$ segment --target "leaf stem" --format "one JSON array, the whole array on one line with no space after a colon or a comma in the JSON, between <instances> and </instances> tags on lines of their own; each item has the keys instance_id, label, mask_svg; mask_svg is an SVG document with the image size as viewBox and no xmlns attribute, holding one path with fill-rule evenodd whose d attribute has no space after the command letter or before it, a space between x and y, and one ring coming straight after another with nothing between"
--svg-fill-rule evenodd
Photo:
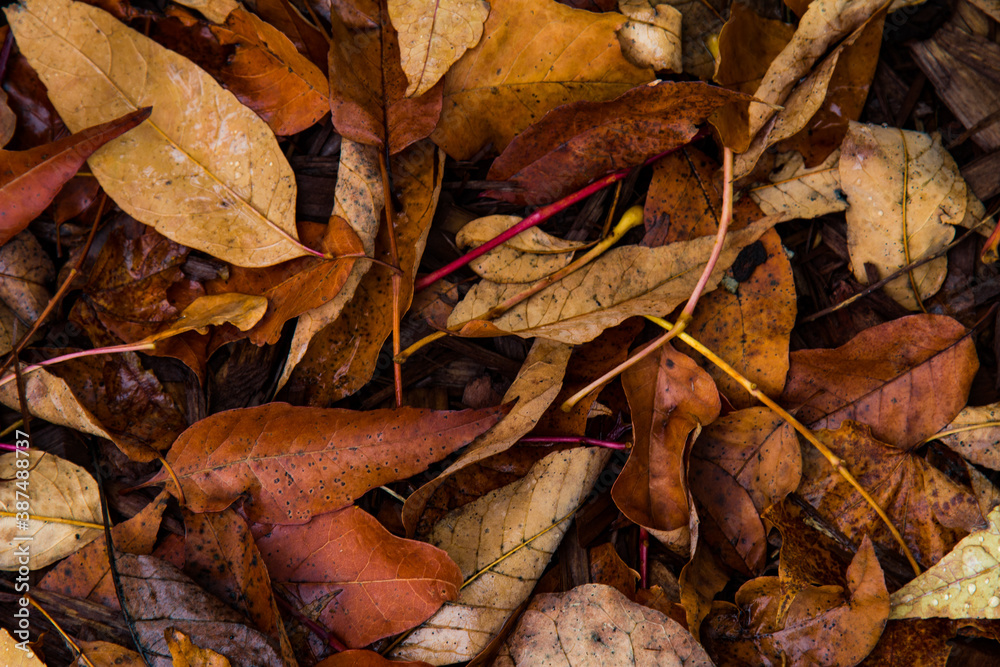
<instances>
[{"instance_id":1,"label":"leaf stem","mask_svg":"<svg viewBox=\"0 0 1000 667\"><path fill-rule=\"evenodd\" d=\"M681 332L677 337L702 355L741 385L744 389L786 421L812 445L862 497L883 521L894 538L917 575L922 572L915 558L892 521L874 498L867 492L850 471L843 460L816 438L812 432L783 408L756 387L757 386L709 349L688 334ZM647 319L668 330L675 329L674 325L659 317L646 316Z\"/></svg>"},{"instance_id":2,"label":"leaf stem","mask_svg":"<svg viewBox=\"0 0 1000 667\"><path fill-rule=\"evenodd\" d=\"M722 207L717 235L708 261L679 318L676 326L628 359L589 384L565 401L561 407L563 411L568 411L587 395L657 350L673 338L681 334L693 317L694 310L714 270L724 245L733 211L733 185L732 181L733 161L733 151L725 146L723 165L723 184Z\"/></svg>"},{"instance_id":3,"label":"leaf stem","mask_svg":"<svg viewBox=\"0 0 1000 667\"><path fill-rule=\"evenodd\" d=\"M26 367L21 371L26 374L43 368L49 366L73 359L104 354L109 354L133 351L147 351L155 348L155 343L148 342L144 343L139 343L118 345L79 351L62 355ZM9 374L0 380L0 387L16 379L16 374Z\"/></svg>"},{"instance_id":4,"label":"leaf stem","mask_svg":"<svg viewBox=\"0 0 1000 667\"><path fill-rule=\"evenodd\" d=\"M388 148L379 151L379 163L383 187L384 208L389 244L390 263L396 268L396 272L391 276L392 300L392 344L394 357L399 354L401 346L401 334L400 327L401 313L400 303L401 281L401 272L399 268L399 259L395 226L395 216L392 202L391 183L388 168ZM402 407L403 401L403 385L400 362L393 360L395 402L397 407Z\"/></svg>"},{"instance_id":5,"label":"leaf stem","mask_svg":"<svg viewBox=\"0 0 1000 667\"><path fill-rule=\"evenodd\" d=\"M28 596L29 603L36 608L53 626L63 639L79 656L89 667L94 667L94 665L73 640L63 629L32 597ZM103 525L99 527L103 529Z\"/></svg>"},{"instance_id":6,"label":"leaf stem","mask_svg":"<svg viewBox=\"0 0 1000 667\"><path fill-rule=\"evenodd\" d=\"M577 444L585 446L591 446L600 447L617 450L627 450L631 448L630 444L597 439L581 436L533 436L521 438L519 442L529 444L541 443L562 444Z\"/></svg>"},{"instance_id":7,"label":"leaf stem","mask_svg":"<svg viewBox=\"0 0 1000 667\"><path fill-rule=\"evenodd\" d=\"M415 292L425 289L435 282L462 267L524 231L533 227L604 188L624 179L632 172L633 168L626 168L614 172L551 204L542 207L516 225L487 242L441 268L416 281L414 288ZM637 168L645 167L707 135L708 129L702 129L688 142L650 158Z\"/></svg>"}]
</instances>

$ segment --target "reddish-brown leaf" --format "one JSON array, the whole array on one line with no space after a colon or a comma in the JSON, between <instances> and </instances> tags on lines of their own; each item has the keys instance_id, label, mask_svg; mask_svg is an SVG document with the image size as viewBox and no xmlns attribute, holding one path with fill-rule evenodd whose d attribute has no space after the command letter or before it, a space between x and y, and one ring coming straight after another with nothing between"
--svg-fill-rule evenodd
<instances>
[{"instance_id":1,"label":"reddish-brown leaf","mask_svg":"<svg viewBox=\"0 0 1000 667\"><path fill-rule=\"evenodd\" d=\"M790 41L795 31L793 26L777 20L766 19L755 12L748 4L733 2L730 15L718 36L718 46L719 58L714 80L723 86L751 94L757 90L771 63Z\"/></svg>"},{"instance_id":2,"label":"reddish-brown leaf","mask_svg":"<svg viewBox=\"0 0 1000 667\"><path fill-rule=\"evenodd\" d=\"M715 550L726 565L745 574L758 574L764 568L767 544L765 530L750 495L731 474L708 460L691 458L689 474L689 482L697 505L700 522L699 533L706 545Z\"/></svg>"},{"instance_id":3,"label":"reddish-brown leaf","mask_svg":"<svg viewBox=\"0 0 1000 667\"><path fill-rule=\"evenodd\" d=\"M208 591L251 620L255 627L273 640L288 663L294 663L294 656L271 587L271 579L246 522L233 510L227 509L222 512L197 514L185 511L185 572Z\"/></svg>"},{"instance_id":4,"label":"reddish-brown leaf","mask_svg":"<svg viewBox=\"0 0 1000 667\"><path fill-rule=\"evenodd\" d=\"M446 601L456 599L462 582L462 573L444 551L430 545L393 536L368 514L355 506L337 512L316 517L309 523L299 526L276 526L257 543L272 578L298 598L303 612L328 628L350 647L362 647L380 638L407 630L424 621Z\"/></svg>"},{"instance_id":5,"label":"reddish-brown leaf","mask_svg":"<svg viewBox=\"0 0 1000 667\"><path fill-rule=\"evenodd\" d=\"M450 411L403 408L357 412L349 410L296 407L281 403L272 403L257 407L217 413L193 425L179 436L166 459L181 482L188 509L197 512L220 511L245 493L250 499L245 509L252 520L273 523L304 523L316 514L343 508L372 488L414 475L460 448L497 422L506 410L502 408ZM175 493L170 475L164 470L148 483L165 483Z\"/></svg>"},{"instance_id":6,"label":"reddish-brown leaf","mask_svg":"<svg viewBox=\"0 0 1000 667\"><path fill-rule=\"evenodd\" d=\"M957 484L911 450L901 449L877 440L867 426L846 419L836 431L822 430L815 432L818 438L845 461L858 481L875 499L893 521L918 561L927 566L934 564L952 549L959 540L985 524L975 496L971 489ZM849 538L856 541L866 534L888 550L898 550L897 544L875 512L843 478L836 474L826 460L810 447L803 450L803 480L798 492Z\"/></svg>"},{"instance_id":7,"label":"reddish-brown leaf","mask_svg":"<svg viewBox=\"0 0 1000 667\"><path fill-rule=\"evenodd\" d=\"M213 349L224 343L247 336L258 345L277 343L285 322L334 298L342 289L357 257L336 258L348 255L359 256L365 253L361 241L347 222L334 215L328 226L306 223L301 224L304 243L317 243L322 233L321 249L335 258L329 260L310 257L297 258L274 266L260 268L230 267L228 279L219 279L209 282L206 287L208 294L235 293L265 296L268 300L267 311L261 321L246 333L230 327L215 336L212 343Z\"/></svg>"},{"instance_id":8,"label":"reddish-brown leaf","mask_svg":"<svg viewBox=\"0 0 1000 667\"><path fill-rule=\"evenodd\" d=\"M964 407L972 380L979 366L974 344L965 327L951 317L919 314L902 318L865 330L846 344L836 349L801 350L791 353L788 380L781 400L787 405L800 406L797 417L815 428L835 428L848 418L870 425L876 438L901 448L911 447L946 426Z\"/></svg>"},{"instance_id":9,"label":"reddish-brown leaf","mask_svg":"<svg viewBox=\"0 0 1000 667\"><path fill-rule=\"evenodd\" d=\"M362 650L349 650L337 653L318 663L315 667L431 667L428 663L421 661L390 661L374 651Z\"/></svg>"},{"instance_id":10,"label":"reddish-brown leaf","mask_svg":"<svg viewBox=\"0 0 1000 667\"><path fill-rule=\"evenodd\" d=\"M806 588L796 595L786 613L779 615L780 585L778 577L762 577L746 583L736 594L736 605L717 602L713 607L713 615L706 621L702 635L709 653L717 664L743 664L766 665L802 664L835 666L856 664L875 647L889 613L889 598L883 575L871 543L866 537L847 571L842 585L826 585Z\"/></svg>"},{"instance_id":11,"label":"reddish-brown leaf","mask_svg":"<svg viewBox=\"0 0 1000 667\"><path fill-rule=\"evenodd\" d=\"M639 578L639 574L627 566L615 549L614 545L609 542L589 550L590 583L606 585L614 588L630 599L635 599L636 593L636 585Z\"/></svg>"},{"instance_id":12,"label":"reddish-brown leaf","mask_svg":"<svg viewBox=\"0 0 1000 667\"><path fill-rule=\"evenodd\" d=\"M322 31L301 14L297 8L288 0L251 0L243 4L290 39L297 49L307 57L326 74L329 43Z\"/></svg>"},{"instance_id":13,"label":"reddish-brown leaf","mask_svg":"<svg viewBox=\"0 0 1000 667\"><path fill-rule=\"evenodd\" d=\"M329 50L330 102L333 123L337 131L349 139L367 145L388 146L389 154L395 154L433 132L441 113L443 84L439 83L425 93L415 98L406 97L407 80L400 64L400 50L396 33L383 6L380 27L349 30L336 10L330 13L334 42Z\"/></svg>"},{"instance_id":14,"label":"reddish-brown leaf","mask_svg":"<svg viewBox=\"0 0 1000 667\"><path fill-rule=\"evenodd\" d=\"M492 165L489 174L491 180L510 180L517 188L489 191L487 195L513 203L536 205L548 203L580 188L598 176L614 170L639 165L647 159L689 141L698 132L698 124L705 122L718 108L731 103L749 104L749 96L698 82L662 82L655 85L639 86L608 102L575 102L554 109L514 139Z\"/></svg>"},{"instance_id":15,"label":"reddish-brown leaf","mask_svg":"<svg viewBox=\"0 0 1000 667\"><path fill-rule=\"evenodd\" d=\"M100 147L143 122L151 113L151 108L143 108L125 115L113 121L94 126L60 140L22 152L0 150L0 244L5 243L24 228L48 206L64 183L73 177L89 156Z\"/></svg>"},{"instance_id":16,"label":"reddish-brown leaf","mask_svg":"<svg viewBox=\"0 0 1000 667\"><path fill-rule=\"evenodd\" d=\"M692 359L668 346L645 358L622 375L622 380L631 410L635 443L628 460L612 489L612 496L616 504L630 520L647 527L662 530L672 530L688 526L690 512L687 467L691 444L703 426L715 420L721 409L721 403L713 381Z\"/></svg>"}]
</instances>

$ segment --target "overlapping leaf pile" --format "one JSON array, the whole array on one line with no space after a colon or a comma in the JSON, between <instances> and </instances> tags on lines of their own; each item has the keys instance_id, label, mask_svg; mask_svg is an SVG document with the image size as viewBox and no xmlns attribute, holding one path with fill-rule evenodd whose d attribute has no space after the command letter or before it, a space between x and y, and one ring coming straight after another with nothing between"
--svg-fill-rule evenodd
<instances>
[{"instance_id":1,"label":"overlapping leaf pile","mask_svg":"<svg viewBox=\"0 0 1000 667\"><path fill-rule=\"evenodd\" d=\"M0 662L13 665L633 665L945 665L959 634L1000 656L1000 413L995 305L1000 285L991 217L1000 189L996 129L1000 98L976 76L1000 82L995 3L962 0L920 32L927 9L879 0L758 2L610 0L186 0L179 5L123 0L23 0L6 8L0 101L0 345L12 361L0 374L3 423L23 447L0 455L0 569L6 570L3 614L25 607L22 544L30 544L30 604L45 609L74 642L64 646L33 610L28 634L0 632ZM701 297L679 340L647 348L661 332L643 316L675 320L692 294ZM442 273L429 273L486 243L496 246ZM59 356L58 363L12 375L14 355L25 364ZM919 66L927 75L907 90L903 77Z\"/></svg>"}]
</instances>

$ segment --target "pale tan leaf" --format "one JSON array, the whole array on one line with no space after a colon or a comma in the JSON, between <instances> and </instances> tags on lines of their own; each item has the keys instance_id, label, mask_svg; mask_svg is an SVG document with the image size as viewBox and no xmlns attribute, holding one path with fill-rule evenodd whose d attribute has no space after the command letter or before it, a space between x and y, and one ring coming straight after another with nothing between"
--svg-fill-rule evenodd
<instances>
[{"instance_id":1,"label":"pale tan leaf","mask_svg":"<svg viewBox=\"0 0 1000 667\"><path fill-rule=\"evenodd\" d=\"M80 403L65 381L43 368L34 371L24 377L26 403L31 414L40 419L109 440L114 439L100 424L96 416ZM0 402L12 409L19 411L20 407L16 383L11 382L0 387Z\"/></svg>"},{"instance_id":2,"label":"pale tan leaf","mask_svg":"<svg viewBox=\"0 0 1000 667\"><path fill-rule=\"evenodd\" d=\"M681 27L682 21L681 12L669 4L661 4L653 0L619 0L619 11L630 19L617 31L623 54L635 65L659 70L664 69L679 73L682 71Z\"/></svg>"},{"instance_id":3,"label":"pale tan leaf","mask_svg":"<svg viewBox=\"0 0 1000 667\"><path fill-rule=\"evenodd\" d=\"M51 259L31 232L26 230L12 238L0 248L0 297L24 322L32 322L38 318L51 298L46 285L56 278L55 268Z\"/></svg>"},{"instance_id":4,"label":"pale tan leaf","mask_svg":"<svg viewBox=\"0 0 1000 667\"><path fill-rule=\"evenodd\" d=\"M0 457L0 508L9 512L23 512L18 502L26 503L31 516L51 517L99 524L103 523L100 500L96 481L84 468L52 454L31 449L28 456L12 452ZM28 518L26 530L20 527L20 520L13 517L0 517L0 570L16 571L22 565L26 565L32 570L43 568L82 548L103 534L101 529ZM30 538L30 541L16 541L18 537ZM18 470L24 471L19 479Z\"/></svg>"},{"instance_id":5,"label":"pale tan leaf","mask_svg":"<svg viewBox=\"0 0 1000 667\"><path fill-rule=\"evenodd\" d=\"M891 595L890 619L942 617L956 619L971 618L1000 619L1000 513L999 506L988 515L989 526L966 536L935 565Z\"/></svg>"},{"instance_id":6,"label":"pale tan leaf","mask_svg":"<svg viewBox=\"0 0 1000 667\"><path fill-rule=\"evenodd\" d=\"M973 463L996 470L1000 469L1000 449L997 445L1000 440L1000 403L994 403L989 405L965 408L935 437L964 458Z\"/></svg>"},{"instance_id":7,"label":"pale tan leaf","mask_svg":"<svg viewBox=\"0 0 1000 667\"><path fill-rule=\"evenodd\" d=\"M373 255L384 202L378 159L378 148L342 139L333 215L346 219L362 241L367 257ZM330 301L299 316L283 374L279 382L279 387L284 385L295 366L305 356L310 341L317 332L337 318L354 295L362 279L373 266L369 261L357 261L339 293Z\"/></svg>"},{"instance_id":8,"label":"pale tan leaf","mask_svg":"<svg viewBox=\"0 0 1000 667\"><path fill-rule=\"evenodd\" d=\"M268 304L266 297L229 292L220 294L203 296L196 299L181 312L180 316L165 329L146 338L143 342L153 342L194 330L200 333L206 333L208 326L230 324L242 331L252 328L265 314Z\"/></svg>"},{"instance_id":9,"label":"pale tan leaf","mask_svg":"<svg viewBox=\"0 0 1000 667\"><path fill-rule=\"evenodd\" d=\"M852 269L857 280L867 282L865 263L875 264L881 276L885 276L916 260L940 250L954 238L956 225L964 220L967 208L967 187L953 159L942 146L940 138L921 133L852 122L843 144L839 168L842 187L850 206L847 212L847 237ZM942 286L947 270L947 258L939 257L886 284L884 291L903 306L912 310L920 309L911 284L919 289L921 300L933 295Z\"/></svg>"},{"instance_id":10,"label":"pale tan leaf","mask_svg":"<svg viewBox=\"0 0 1000 667\"><path fill-rule=\"evenodd\" d=\"M804 167L804 157L798 152L783 153L778 156L775 170L769 176L770 184L752 188L749 194L767 215L778 216L781 221L796 219L811 219L828 213L846 210L848 205L840 190L839 150L832 153L821 165L811 168Z\"/></svg>"},{"instance_id":11,"label":"pale tan leaf","mask_svg":"<svg viewBox=\"0 0 1000 667\"><path fill-rule=\"evenodd\" d=\"M411 536L416 532L417 523L432 495L449 477L466 467L507 450L531 431L559 393L572 351L571 347L557 342L540 339L534 343L517 376L503 397L502 404L516 402L510 412L496 425L471 443L457 460L439 475L425 484L407 498L402 515L404 525Z\"/></svg>"},{"instance_id":12,"label":"pale tan leaf","mask_svg":"<svg viewBox=\"0 0 1000 667\"><path fill-rule=\"evenodd\" d=\"M187 634L173 627L168 627L164 633L166 642L173 661L173 667L230 667L230 663L227 658L214 651L198 647Z\"/></svg>"},{"instance_id":13,"label":"pale tan leaf","mask_svg":"<svg viewBox=\"0 0 1000 667\"><path fill-rule=\"evenodd\" d=\"M0 628L0 663L9 667L45 667L45 665L33 652L27 644L19 642L12 637L5 628ZM17 624L16 619L12 623Z\"/></svg>"},{"instance_id":14,"label":"pale tan leaf","mask_svg":"<svg viewBox=\"0 0 1000 667\"><path fill-rule=\"evenodd\" d=\"M585 244L569 242L532 227L471 262L468 267L483 278L500 283L525 283L538 281L572 262L573 252ZM480 246L521 221L521 217L506 215L490 215L470 221L456 234L456 243L460 249L465 250Z\"/></svg>"},{"instance_id":15,"label":"pale tan leaf","mask_svg":"<svg viewBox=\"0 0 1000 667\"><path fill-rule=\"evenodd\" d=\"M471 659L485 647L507 618L527 598L570 525L566 517L580 506L607 460L609 449L577 448L551 454L538 462L524 478L494 491L450 513L435 525L430 536L431 543L445 550L459 566L466 580L488 567L480 576L462 589L456 602L446 604L432 617L402 642L390 655L397 658L426 661L434 665L443 665Z\"/></svg>"},{"instance_id":16,"label":"pale tan leaf","mask_svg":"<svg viewBox=\"0 0 1000 667\"><path fill-rule=\"evenodd\" d=\"M659 666L712 667L713 663L706 652L682 625L660 612L631 601L613 587L588 583L565 593L537 595L525 611L515 631L507 640L495 665L508 665L540 667L600 667L605 665L654 667Z\"/></svg>"},{"instance_id":17,"label":"pale tan leaf","mask_svg":"<svg viewBox=\"0 0 1000 667\"><path fill-rule=\"evenodd\" d=\"M525 300L490 322L497 329L525 337L541 337L571 344L579 344L596 338L604 329L617 325L630 316L669 312L689 297L701 274L714 242L713 237L701 237L687 242L652 248L631 245L612 249L593 262ZM482 280L471 289L450 315L447 325L454 326L470 321L523 290L523 286L498 284ZM713 289L744 246L751 244L776 222L776 218L763 218L744 229L730 234L707 287Z\"/></svg>"},{"instance_id":18,"label":"pale tan leaf","mask_svg":"<svg viewBox=\"0 0 1000 667\"><path fill-rule=\"evenodd\" d=\"M490 4L484 0L389 0L387 4L389 15L398 35L402 68L408 79L406 95L412 97L421 95L429 90L467 50L476 46L482 37L484 24L490 11Z\"/></svg>"},{"instance_id":19,"label":"pale tan leaf","mask_svg":"<svg viewBox=\"0 0 1000 667\"><path fill-rule=\"evenodd\" d=\"M50 99L67 126L74 131L105 122L145 106L154 107L150 118L132 131L105 145L87 160L92 171L106 191L124 211L173 240L243 267L267 266L306 254L297 241L295 222L296 183L271 129L256 115L193 63L129 28L96 7L68 0L28 0L5 10L20 49L48 89Z\"/></svg>"},{"instance_id":20,"label":"pale tan leaf","mask_svg":"<svg viewBox=\"0 0 1000 667\"><path fill-rule=\"evenodd\" d=\"M235 0L178 0L178 3L187 7L197 10L208 19L214 23L220 24L225 22L229 14L235 9L241 5Z\"/></svg>"},{"instance_id":21,"label":"pale tan leaf","mask_svg":"<svg viewBox=\"0 0 1000 667\"><path fill-rule=\"evenodd\" d=\"M766 125L778 110L774 105L782 105L793 89L812 68L815 62L838 40L852 32L864 23L884 4L884 0L814 0L801 18L791 41L772 62L755 96L759 103L751 103L750 110L751 133L754 134Z\"/></svg>"}]
</instances>

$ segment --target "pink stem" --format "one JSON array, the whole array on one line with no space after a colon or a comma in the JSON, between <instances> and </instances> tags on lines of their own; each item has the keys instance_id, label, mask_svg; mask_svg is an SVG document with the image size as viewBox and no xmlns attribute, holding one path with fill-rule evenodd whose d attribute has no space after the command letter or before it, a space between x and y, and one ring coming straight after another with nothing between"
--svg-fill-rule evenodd
<instances>
[{"instance_id":1,"label":"pink stem","mask_svg":"<svg viewBox=\"0 0 1000 667\"><path fill-rule=\"evenodd\" d=\"M539 436L521 438L520 442L531 444L531 443L576 444L595 446L618 450L625 450L629 448L627 444L576 436L565 436L545 437Z\"/></svg>"},{"instance_id":2,"label":"pink stem","mask_svg":"<svg viewBox=\"0 0 1000 667\"><path fill-rule=\"evenodd\" d=\"M336 652L343 652L349 649L341 641L331 634L324 628L301 613L295 608L279 594L275 594L274 598L282 608L296 618L296 620L306 627L315 634Z\"/></svg>"},{"instance_id":3,"label":"pink stem","mask_svg":"<svg viewBox=\"0 0 1000 667\"><path fill-rule=\"evenodd\" d=\"M86 350L70 353L52 358L23 368L21 372L24 374L49 366L73 359L78 358L103 354L116 353L134 351L144 351L154 349L155 345L152 343L135 343ZM0 379L0 387L14 380L17 376L12 373Z\"/></svg>"},{"instance_id":4,"label":"pink stem","mask_svg":"<svg viewBox=\"0 0 1000 667\"><path fill-rule=\"evenodd\" d=\"M4 449L10 451L17 451L18 448L16 446L4 443L0 443L0 449Z\"/></svg>"},{"instance_id":5,"label":"pink stem","mask_svg":"<svg viewBox=\"0 0 1000 667\"><path fill-rule=\"evenodd\" d=\"M415 292L425 289L441 278L464 266L522 232L537 225L574 204L588 197L598 191L623 179L631 172L633 168L626 168L614 172L555 202L538 209L531 215L493 239L474 249L456 260L416 281L414 288ZM707 135L708 129L702 129L688 142L646 160L639 168L645 167Z\"/></svg>"},{"instance_id":6,"label":"pink stem","mask_svg":"<svg viewBox=\"0 0 1000 667\"><path fill-rule=\"evenodd\" d=\"M647 581L648 567L649 533L647 529L639 526L639 561L640 587L644 589L648 587Z\"/></svg>"}]
</instances>

